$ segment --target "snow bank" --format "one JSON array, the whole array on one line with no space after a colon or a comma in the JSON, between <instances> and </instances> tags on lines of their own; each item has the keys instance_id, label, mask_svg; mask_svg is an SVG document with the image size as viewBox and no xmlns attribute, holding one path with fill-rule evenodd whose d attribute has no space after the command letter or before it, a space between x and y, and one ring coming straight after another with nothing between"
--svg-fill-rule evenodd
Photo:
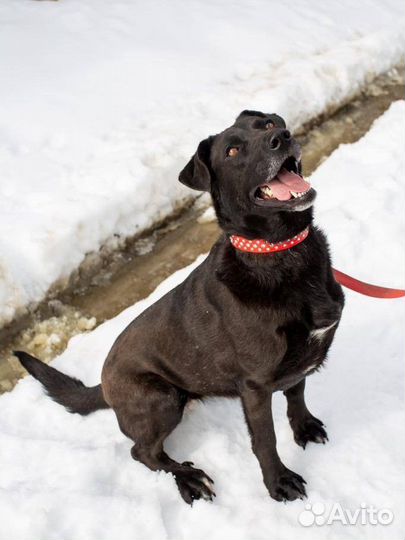
<instances>
[{"instance_id":1,"label":"snow bank","mask_svg":"<svg viewBox=\"0 0 405 540\"><path fill-rule=\"evenodd\" d=\"M21 540L28 538L79 540L128 539L275 539L398 539L404 531L404 340L402 333L405 320L404 300L385 301L362 297L347 290L347 305L326 368L308 380L308 402L312 411L326 422L331 441L325 446L309 445L305 452L294 443L285 412L285 399L280 393L275 396L275 418L279 452L286 465L304 476L308 483L308 502L297 501L284 505L271 500L262 483L259 466L250 449L248 436L239 401L216 399L193 405L167 443L167 451L179 460L191 459L215 479L217 497L212 504L198 500L191 509L182 501L171 475L154 473L129 457L131 442L120 433L112 411L100 411L87 418L71 415L44 395L38 383L31 378L23 379L12 392L0 397L0 539ZM404 204L404 132L405 102L397 102L375 124L369 134L354 145L340 147L311 178L319 193L318 222L328 231L336 266L367 279L403 287L404 261L398 254L402 250L404 233L403 213L396 213ZM118 333L141 311L181 281L202 260L201 256L194 264L172 275L147 299L132 306L91 333L73 338L69 347L52 365L83 379L88 384L98 383L103 360ZM314 525L305 529L298 520L307 503L323 503L328 510L335 501L353 512L363 504L395 513L391 525Z\"/></svg>"},{"instance_id":2,"label":"snow bank","mask_svg":"<svg viewBox=\"0 0 405 540\"><path fill-rule=\"evenodd\" d=\"M177 182L178 174L200 139L229 125L242 108L253 108L280 112L294 129L329 106L346 99L371 77L397 63L403 51L402 6L399 0L358 0L355 4L348 0L302 0L288 3L271 0L257 0L253 3L197 0L185 4L181 0L145 2L99 0L46 2L0 0L0 50L8 52L2 57L0 101L0 327L30 303L41 300L54 281L66 278L83 261L84 255L118 235L123 238L138 232L172 211L190 193Z\"/></svg>"}]
</instances>

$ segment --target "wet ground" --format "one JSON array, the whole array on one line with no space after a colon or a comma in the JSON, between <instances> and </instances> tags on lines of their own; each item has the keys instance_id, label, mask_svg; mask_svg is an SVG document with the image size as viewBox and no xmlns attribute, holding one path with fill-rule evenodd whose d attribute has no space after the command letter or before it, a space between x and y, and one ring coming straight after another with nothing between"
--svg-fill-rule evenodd
<instances>
[{"instance_id":1,"label":"wet ground","mask_svg":"<svg viewBox=\"0 0 405 540\"><path fill-rule=\"evenodd\" d=\"M11 389L24 372L10 351L21 348L49 361L65 349L70 338L77 333L91 330L97 325L113 317L130 305L150 294L161 281L180 268L189 264L200 254L208 251L220 232L215 222L202 218L209 202L207 198L201 196L193 205L174 216L165 223L139 238L129 241L124 249L107 253L101 257L89 257L77 272L68 289L63 292L54 293L31 313L0 331L0 393ZM308 175L341 144L354 142L368 131L373 121L385 111L393 101L404 98L404 70L400 68L369 83L360 95L327 118L321 118L301 131L298 136L303 148L304 175Z\"/></svg>"}]
</instances>

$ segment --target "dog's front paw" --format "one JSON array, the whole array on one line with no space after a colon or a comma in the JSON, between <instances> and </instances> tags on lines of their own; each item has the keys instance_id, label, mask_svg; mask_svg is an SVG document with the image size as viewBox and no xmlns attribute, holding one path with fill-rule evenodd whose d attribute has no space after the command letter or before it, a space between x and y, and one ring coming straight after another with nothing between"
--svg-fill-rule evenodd
<instances>
[{"instance_id":1,"label":"dog's front paw","mask_svg":"<svg viewBox=\"0 0 405 540\"><path fill-rule=\"evenodd\" d=\"M292 430L293 428L295 442L304 449L308 442L312 442L325 444L326 441L328 441L328 437L322 421L318 419L311 415L305 417L298 422L292 423Z\"/></svg>"},{"instance_id":2,"label":"dog's front paw","mask_svg":"<svg viewBox=\"0 0 405 540\"><path fill-rule=\"evenodd\" d=\"M302 499L306 497L305 480L298 474L284 467L284 468L273 481L269 490L271 497L278 501L286 502L287 501L292 501L298 499Z\"/></svg>"}]
</instances>

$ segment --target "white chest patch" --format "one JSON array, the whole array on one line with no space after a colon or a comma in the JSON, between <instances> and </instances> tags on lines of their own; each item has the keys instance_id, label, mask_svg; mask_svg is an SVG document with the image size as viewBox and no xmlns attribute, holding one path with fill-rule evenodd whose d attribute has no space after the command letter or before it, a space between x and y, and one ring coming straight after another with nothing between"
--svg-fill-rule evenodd
<instances>
[{"instance_id":1,"label":"white chest patch","mask_svg":"<svg viewBox=\"0 0 405 540\"><path fill-rule=\"evenodd\" d=\"M339 321L336 321L330 325L326 327L324 327L318 328L310 332L310 339L315 339L319 341L321 341L327 332L333 328L337 323Z\"/></svg>"},{"instance_id":2,"label":"white chest patch","mask_svg":"<svg viewBox=\"0 0 405 540\"><path fill-rule=\"evenodd\" d=\"M318 364L314 364L305 369L303 373L305 374L311 371L318 366Z\"/></svg>"}]
</instances>

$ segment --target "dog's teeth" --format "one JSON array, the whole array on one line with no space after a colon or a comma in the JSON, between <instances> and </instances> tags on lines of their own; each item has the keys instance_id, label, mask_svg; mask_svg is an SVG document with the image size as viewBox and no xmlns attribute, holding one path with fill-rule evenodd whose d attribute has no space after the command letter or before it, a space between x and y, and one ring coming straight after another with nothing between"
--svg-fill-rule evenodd
<instances>
[{"instance_id":1,"label":"dog's teeth","mask_svg":"<svg viewBox=\"0 0 405 540\"><path fill-rule=\"evenodd\" d=\"M272 198L274 197L272 192L271 188L267 186L263 186L261 189L262 191L267 197Z\"/></svg>"},{"instance_id":2,"label":"dog's teeth","mask_svg":"<svg viewBox=\"0 0 405 540\"><path fill-rule=\"evenodd\" d=\"M290 191L291 195L295 198L299 198L305 195L306 192L298 192Z\"/></svg>"}]
</instances>

